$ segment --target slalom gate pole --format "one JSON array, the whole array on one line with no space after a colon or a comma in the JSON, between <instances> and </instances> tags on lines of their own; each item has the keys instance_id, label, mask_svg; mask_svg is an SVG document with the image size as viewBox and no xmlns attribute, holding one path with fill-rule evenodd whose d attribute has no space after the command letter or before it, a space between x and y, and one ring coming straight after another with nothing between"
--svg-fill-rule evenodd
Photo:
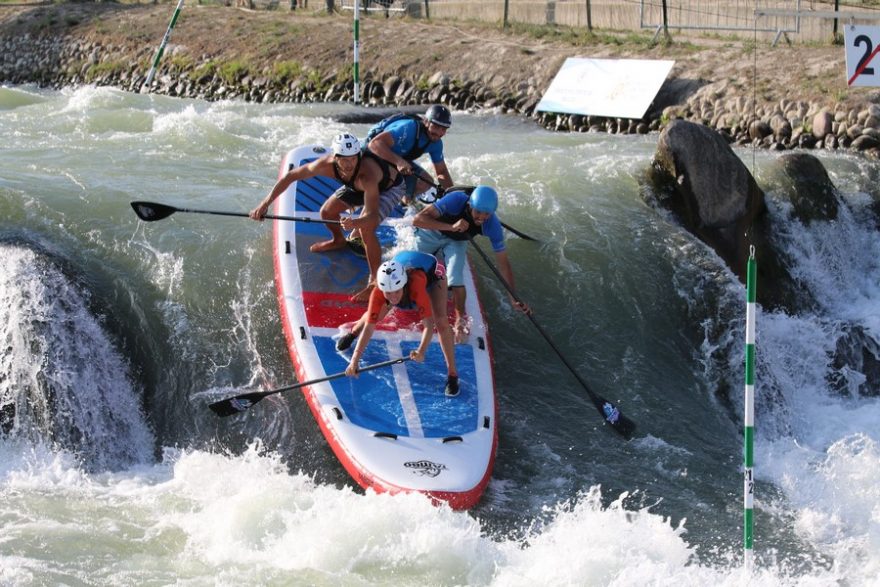
<instances>
[{"instance_id":1,"label":"slalom gate pole","mask_svg":"<svg viewBox=\"0 0 880 587\"><path fill-rule=\"evenodd\" d=\"M360 15L359 8L360 0L354 0L354 24L353 29L354 33L353 50L353 81L354 103L359 105L360 99L359 59L359 28Z\"/></svg>"},{"instance_id":2,"label":"slalom gate pole","mask_svg":"<svg viewBox=\"0 0 880 587\"><path fill-rule=\"evenodd\" d=\"M754 415L755 363L756 271L755 248L751 245L749 258L747 264L747 299L746 322L745 373L744 422L744 570L750 574L753 566L753 514L754 480L753 462L754 452Z\"/></svg>"},{"instance_id":3,"label":"slalom gate pole","mask_svg":"<svg viewBox=\"0 0 880 587\"><path fill-rule=\"evenodd\" d=\"M185 0L179 0L176 8L173 14L169 25L161 42L145 81L144 84L148 91L151 85L165 48L170 38L171 32L176 23Z\"/></svg>"}]
</instances>

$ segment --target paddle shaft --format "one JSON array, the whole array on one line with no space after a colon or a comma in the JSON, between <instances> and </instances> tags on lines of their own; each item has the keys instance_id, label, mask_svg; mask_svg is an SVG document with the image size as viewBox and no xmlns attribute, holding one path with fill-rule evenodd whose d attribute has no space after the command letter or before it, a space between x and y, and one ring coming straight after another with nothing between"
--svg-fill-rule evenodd
<instances>
[{"instance_id":1,"label":"paddle shaft","mask_svg":"<svg viewBox=\"0 0 880 587\"><path fill-rule=\"evenodd\" d=\"M262 217L265 219L273 219L289 221L310 222L329 224L340 224L340 221L334 220L329 220L317 219L306 217L299 217L267 214ZM248 213L240 212L234 212L210 210L206 210L182 208L176 208L177 212L205 214L240 217L250 217Z\"/></svg>"},{"instance_id":2,"label":"paddle shaft","mask_svg":"<svg viewBox=\"0 0 880 587\"><path fill-rule=\"evenodd\" d=\"M336 379L346 376L346 372L341 372L312 380L262 392L263 397L270 395L292 390L311 385ZM395 359L373 364L358 368L358 373L382 368L403 362L410 359L408 357L400 357Z\"/></svg>"},{"instance_id":3,"label":"paddle shaft","mask_svg":"<svg viewBox=\"0 0 880 587\"><path fill-rule=\"evenodd\" d=\"M523 239L532 241L536 241L538 240L508 225L499 219L500 224L506 229ZM417 174L417 178L429 184L440 192L444 191L444 188L439 184L421 174Z\"/></svg>"},{"instance_id":4,"label":"paddle shaft","mask_svg":"<svg viewBox=\"0 0 880 587\"><path fill-rule=\"evenodd\" d=\"M261 392L251 392L220 400L209 405L210 409L220 416L225 417L245 411L261 400L268 396L340 378L346 376L345 372L338 373L315 379ZM381 368L410 360L409 356L394 359L366 366L358 369L358 373Z\"/></svg>"},{"instance_id":5,"label":"paddle shaft","mask_svg":"<svg viewBox=\"0 0 880 587\"><path fill-rule=\"evenodd\" d=\"M583 387L598 410L605 418L605 413L603 408L608 402L596 394L569 362L550 337L530 313L525 314L562 362ZM470 237L470 242L492 271L500 282L517 303L523 304L522 300L518 297L512 288L482 249L476 243L472 237Z\"/></svg>"}]
</instances>

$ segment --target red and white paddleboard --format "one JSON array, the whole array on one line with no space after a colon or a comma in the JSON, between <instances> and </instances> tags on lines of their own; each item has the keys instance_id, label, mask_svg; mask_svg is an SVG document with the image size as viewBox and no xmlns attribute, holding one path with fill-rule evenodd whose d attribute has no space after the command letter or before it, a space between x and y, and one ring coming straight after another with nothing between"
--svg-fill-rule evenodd
<instances>
[{"instance_id":1,"label":"red and white paddleboard","mask_svg":"<svg viewBox=\"0 0 880 587\"><path fill-rule=\"evenodd\" d=\"M468 342L455 347L461 394L452 398L444 396L446 367L436 334L422 364L411 361L302 388L307 401L328 443L346 470L360 486L380 492L421 492L458 510L475 506L490 479L497 446L497 409L488 333L470 267L465 272L468 312L473 321ZM340 325L356 322L367 306L350 301L350 295L367 283L367 262L347 249L322 253L310 253L309 246L330 236L323 223L274 221L274 262L281 317L289 351L300 382L345 371L352 349L340 353L334 348ZM363 364L372 364L406 356L419 345L421 326L414 313L396 309L377 327L363 358ZM318 177L296 182L277 199L275 214L319 218L319 208L340 184L332 179ZM290 151L282 163L280 174L328 153L324 147L312 145ZM389 219L377 230L385 252L396 244L400 220Z\"/></svg>"}]
</instances>

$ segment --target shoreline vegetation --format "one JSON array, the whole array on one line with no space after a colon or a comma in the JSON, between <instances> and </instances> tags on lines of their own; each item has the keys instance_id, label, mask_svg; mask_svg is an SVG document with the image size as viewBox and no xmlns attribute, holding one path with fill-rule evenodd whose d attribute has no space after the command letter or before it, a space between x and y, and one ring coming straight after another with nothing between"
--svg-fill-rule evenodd
<instances>
[{"instance_id":1,"label":"shoreline vegetation","mask_svg":"<svg viewBox=\"0 0 880 587\"><path fill-rule=\"evenodd\" d=\"M624 134L656 132L676 118L701 123L721 133L729 142L777 150L796 148L853 149L880 160L880 90L846 87L843 46L807 44L777 47L715 35L654 40L650 31L588 32L568 27L516 25L504 30L486 23L429 21L399 17L389 19L373 15L362 22L362 101L369 105L387 107L441 103L458 110L487 109L529 117L549 130ZM323 102L352 100L351 15L328 14L322 9L257 11L219 5L196 5L185 8L172 34L151 89L153 93L208 100L234 99L257 102ZM0 84L32 84L54 88L90 84L140 92L175 4L97 3L0 3ZM675 66L645 116L639 120L535 112L536 105L565 58L575 56L605 58L675 59Z\"/></svg>"}]
</instances>

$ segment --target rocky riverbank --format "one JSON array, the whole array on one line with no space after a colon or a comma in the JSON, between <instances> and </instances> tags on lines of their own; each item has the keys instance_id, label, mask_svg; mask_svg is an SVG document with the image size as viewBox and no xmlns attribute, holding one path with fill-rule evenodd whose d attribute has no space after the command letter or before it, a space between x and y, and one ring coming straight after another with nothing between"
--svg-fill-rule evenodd
<instances>
[{"instance_id":1,"label":"rocky riverbank","mask_svg":"<svg viewBox=\"0 0 880 587\"><path fill-rule=\"evenodd\" d=\"M363 26L364 34L362 97L371 105L446 104L455 109L491 108L532 118L551 130L626 134L656 131L676 118L699 122L719 131L729 142L780 150L792 148L854 149L880 159L880 92L846 89L842 47L751 48L755 63L751 70L748 49L742 43L702 39L657 44L638 36L619 43L611 36L545 40L533 32L514 35L487 26L438 24L419 21L370 18ZM351 100L353 91L348 42L350 22L343 16L243 10L197 6L181 17L151 90L155 93L208 100L237 99L258 102L311 102ZM32 83L54 88L88 83L142 92L146 74L172 9L170 5L57 4L0 8L0 81L13 84ZM564 59L570 56L612 58L675 59L675 67L644 119L635 120L535 112L536 104ZM792 59L800 66L788 80L778 65ZM387 39L405 39L390 47Z\"/></svg>"}]
</instances>

